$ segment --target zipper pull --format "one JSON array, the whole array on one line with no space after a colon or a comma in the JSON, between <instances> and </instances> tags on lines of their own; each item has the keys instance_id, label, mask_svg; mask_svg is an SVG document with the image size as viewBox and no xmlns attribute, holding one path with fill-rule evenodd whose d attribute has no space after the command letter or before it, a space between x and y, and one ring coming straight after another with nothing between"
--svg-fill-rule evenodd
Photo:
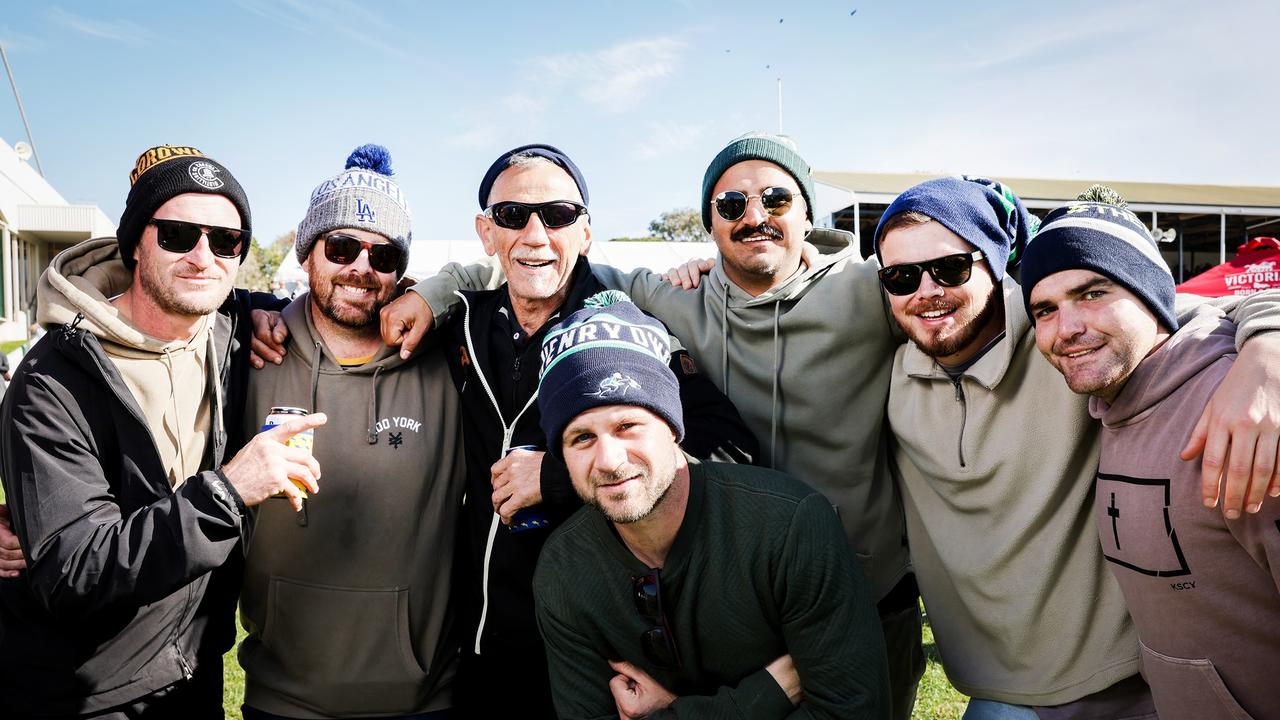
<instances>
[{"instance_id":1,"label":"zipper pull","mask_svg":"<svg viewBox=\"0 0 1280 720\"><path fill-rule=\"evenodd\" d=\"M193 673L192 669L181 652L175 647L179 662L185 679L189 680L193 677Z\"/></svg>"},{"instance_id":2,"label":"zipper pull","mask_svg":"<svg viewBox=\"0 0 1280 720\"><path fill-rule=\"evenodd\" d=\"M953 381L955 393L955 398L957 402L963 402L964 398L963 392L959 377Z\"/></svg>"}]
</instances>

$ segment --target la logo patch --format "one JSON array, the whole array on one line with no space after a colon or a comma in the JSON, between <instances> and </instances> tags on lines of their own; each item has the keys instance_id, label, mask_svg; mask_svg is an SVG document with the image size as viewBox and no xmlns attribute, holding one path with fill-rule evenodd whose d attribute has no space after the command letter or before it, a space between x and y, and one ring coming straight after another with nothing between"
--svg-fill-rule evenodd
<instances>
[{"instance_id":1,"label":"la logo patch","mask_svg":"<svg viewBox=\"0 0 1280 720\"><path fill-rule=\"evenodd\" d=\"M376 213L366 201L361 198L356 198L356 216L359 221L363 222L372 223L376 223Z\"/></svg>"}]
</instances>

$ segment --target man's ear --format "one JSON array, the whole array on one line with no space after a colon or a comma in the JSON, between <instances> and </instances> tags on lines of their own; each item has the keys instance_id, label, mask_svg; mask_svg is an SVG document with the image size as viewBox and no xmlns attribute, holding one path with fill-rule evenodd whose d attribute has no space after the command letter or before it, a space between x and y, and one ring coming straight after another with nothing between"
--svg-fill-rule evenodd
<instances>
[{"instance_id":1,"label":"man's ear","mask_svg":"<svg viewBox=\"0 0 1280 720\"><path fill-rule=\"evenodd\" d=\"M474 224L476 233L482 244L487 255L492 256L496 255L498 251L497 242L492 236L494 231L494 227L492 221L481 212L475 216Z\"/></svg>"},{"instance_id":2,"label":"man's ear","mask_svg":"<svg viewBox=\"0 0 1280 720\"><path fill-rule=\"evenodd\" d=\"M583 232L584 230L584 243L579 253L582 256L587 256L591 245L591 228L589 222L584 225Z\"/></svg>"}]
</instances>

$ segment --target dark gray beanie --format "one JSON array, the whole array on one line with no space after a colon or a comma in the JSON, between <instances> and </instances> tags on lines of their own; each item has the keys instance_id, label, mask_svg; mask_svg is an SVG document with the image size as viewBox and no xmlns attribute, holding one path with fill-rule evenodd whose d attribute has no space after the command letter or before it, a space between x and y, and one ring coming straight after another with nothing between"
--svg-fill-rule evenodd
<instances>
[{"instance_id":1,"label":"dark gray beanie","mask_svg":"<svg viewBox=\"0 0 1280 720\"><path fill-rule=\"evenodd\" d=\"M750 160L763 160L776 164L796 180L806 204L806 217L812 223L814 219L814 187L810 167L798 153L792 140L786 136L757 133L750 133L734 140L718 153L705 172L702 187L701 215L705 229L710 232L712 225L711 203L713 189L725 171L737 163Z\"/></svg>"},{"instance_id":2,"label":"dark gray beanie","mask_svg":"<svg viewBox=\"0 0 1280 720\"><path fill-rule=\"evenodd\" d=\"M577 311L548 331L543 341L538 399L541 426L546 434L548 451L556 457L562 457L561 436L571 421L585 410L608 405L634 405L646 408L663 418L671 426L677 442L683 439L684 428L678 381L669 366L671 352L669 335L663 325L637 308L625 293L612 290L599 293L586 300L584 309Z\"/></svg>"},{"instance_id":3,"label":"dark gray beanie","mask_svg":"<svg viewBox=\"0 0 1280 720\"><path fill-rule=\"evenodd\" d=\"M295 253L300 263L305 262L320 235L341 228L355 228L380 234L403 251L396 277L402 277L407 269L411 239L411 213L400 188L392 178L391 158L386 148L373 144L366 144L355 149L347 159L344 171L322 183L313 190L307 212L297 230Z\"/></svg>"},{"instance_id":4,"label":"dark gray beanie","mask_svg":"<svg viewBox=\"0 0 1280 720\"><path fill-rule=\"evenodd\" d=\"M246 193L228 169L194 147L162 145L150 148L139 156L130 175L131 186L116 234L122 261L131 271L135 266L134 251L147 224L151 221L156 209L172 198L187 193L217 194L228 198L236 208L241 218L240 228L251 238L252 234L250 210ZM242 246L240 261L248 254L251 243L246 239Z\"/></svg>"}]
</instances>

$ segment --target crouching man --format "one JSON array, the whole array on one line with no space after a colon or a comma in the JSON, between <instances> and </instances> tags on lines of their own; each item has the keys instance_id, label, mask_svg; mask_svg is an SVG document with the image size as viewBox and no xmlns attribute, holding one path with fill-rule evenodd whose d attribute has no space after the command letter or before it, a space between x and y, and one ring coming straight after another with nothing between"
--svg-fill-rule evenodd
<instances>
[{"instance_id":1,"label":"crouching man","mask_svg":"<svg viewBox=\"0 0 1280 720\"><path fill-rule=\"evenodd\" d=\"M1052 211L1025 253L1022 272L1024 301L1035 325L1037 346L1074 392L1090 395L1089 413L1102 422L1102 445L1095 490L1095 516L1103 553L1120 586L1141 640L1142 668L1161 720L1280 717L1280 694L1275 691L1274 669L1280 664L1280 505L1268 502L1259 512L1229 519L1202 504L1198 464L1178 457L1204 408L1235 360L1235 326L1217 310L1204 305L1180 326L1173 312L1174 280L1142 223L1111 193L1110 202L1077 202ZM1259 456L1257 463L1271 465L1276 459Z\"/></svg>"},{"instance_id":2,"label":"crouching man","mask_svg":"<svg viewBox=\"0 0 1280 720\"><path fill-rule=\"evenodd\" d=\"M617 292L605 292L546 334L538 402L549 448L566 460L574 489L586 503L546 544L534 580L538 622L546 644L554 703L561 718L642 717L786 717L799 705L817 718L889 718L888 666L872 593L854 559L832 506L821 494L778 472L746 466L691 462L677 444L684 435L678 385L667 364L670 351L666 331Z\"/></svg>"}]
</instances>

